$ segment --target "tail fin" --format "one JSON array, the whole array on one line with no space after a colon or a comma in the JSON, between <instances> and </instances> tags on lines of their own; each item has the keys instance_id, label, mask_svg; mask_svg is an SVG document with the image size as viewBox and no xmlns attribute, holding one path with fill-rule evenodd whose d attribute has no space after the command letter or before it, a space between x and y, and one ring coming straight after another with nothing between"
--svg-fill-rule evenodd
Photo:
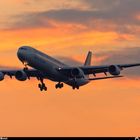
<instances>
[{"instance_id":1,"label":"tail fin","mask_svg":"<svg viewBox=\"0 0 140 140\"><path fill-rule=\"evenodd\" d=\"M89 51L85 61L84 66L90 66L91 65L92 53L93 52Z\"/></svg>"}]
</instances>

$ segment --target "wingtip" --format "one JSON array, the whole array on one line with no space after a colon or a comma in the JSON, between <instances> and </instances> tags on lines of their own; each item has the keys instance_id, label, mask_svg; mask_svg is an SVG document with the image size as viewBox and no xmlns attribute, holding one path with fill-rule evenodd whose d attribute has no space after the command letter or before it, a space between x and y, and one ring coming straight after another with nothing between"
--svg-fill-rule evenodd
<instances>
[{"instance_id":1,"label":"wingtip","mask_svg":"<svg viewBox=\"0 0 140 140\"><path fill-rule=\"evenodd\" d=\"M92 54L93 52L90 50L87 52Z\"/></svg>"}]
</instances>

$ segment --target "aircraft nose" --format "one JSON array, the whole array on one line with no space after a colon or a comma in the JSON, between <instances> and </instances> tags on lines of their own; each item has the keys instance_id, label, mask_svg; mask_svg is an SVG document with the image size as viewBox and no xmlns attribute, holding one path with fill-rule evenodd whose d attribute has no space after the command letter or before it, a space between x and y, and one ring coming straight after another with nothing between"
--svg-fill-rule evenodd
<instances>
[{"instance_id":1,"label":"aircraft nose","mask_svg":"<svg viewBox=\"0 0 140 140\"><path fill-rule=\"evenodd\" d=\"M24 52L19 48L17 52L17 54L18 58L22 61L24 61Z\"/></svg>"}]
</instances>

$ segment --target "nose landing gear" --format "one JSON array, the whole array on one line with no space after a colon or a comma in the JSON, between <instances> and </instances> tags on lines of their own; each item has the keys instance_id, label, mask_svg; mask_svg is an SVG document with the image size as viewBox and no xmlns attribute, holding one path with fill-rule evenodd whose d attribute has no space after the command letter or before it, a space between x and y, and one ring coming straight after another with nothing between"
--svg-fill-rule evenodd
<instances>
[{"instance_id":1,"label":"nose landing gear","mask_svg":"<svg viewBox=\"0 0 140 140\"><path fill-rule=\"evenodd\" d=\"M39 91L44 91L42 90L47 91L47 88L44 82L43 83L43 78L39 77L36 78L42 83L39 83L38 85L39 89L41 90ZM28 71L28 63L24 61L25 62L22 62L24 66L23 70L26 71ZM30 77L27 78L30 79Z\"/></svg>"},{"instance_id":2,"label":"nose landing gear","mask_svg":"<svg viewBox=\"0 0 140 140\"><path fill-rule=\"evenodd\" d=\"M23 70L26 71L28 70L28 63L27 62L23 62L24 67Z\"/></svg>"}]
</instances>

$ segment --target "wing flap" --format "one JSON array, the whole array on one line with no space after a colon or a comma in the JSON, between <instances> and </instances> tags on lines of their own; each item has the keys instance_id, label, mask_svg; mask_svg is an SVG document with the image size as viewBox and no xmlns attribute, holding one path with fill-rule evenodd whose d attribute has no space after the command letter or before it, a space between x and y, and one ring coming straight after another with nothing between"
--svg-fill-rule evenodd
<instances>
[{"instance_id":1,"label":"wing flap","mask_svg":"<svg viewBox=\"0 0 140 140\"><path fill-rule=\"evenodd\" d=\"M105 77L93 78L92 78L87 79L91 81L94 80L101 80L106 79L119 78L124 76L108 76L110 77Z\"/></svg>"}]
</instances>

